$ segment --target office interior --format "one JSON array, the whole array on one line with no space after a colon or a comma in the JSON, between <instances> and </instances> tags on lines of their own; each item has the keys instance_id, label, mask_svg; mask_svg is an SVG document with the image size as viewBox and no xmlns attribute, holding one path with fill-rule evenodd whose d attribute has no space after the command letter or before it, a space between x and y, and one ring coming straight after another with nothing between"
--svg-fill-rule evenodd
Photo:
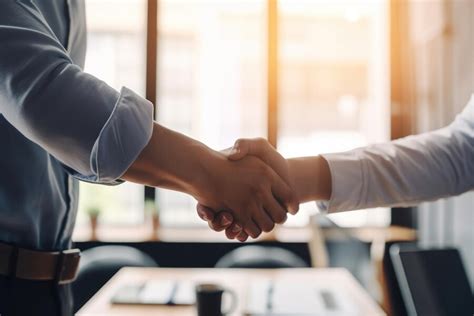
<instances>
[{"instance_id":1,"label":"office interior","mask_svg":"<svg viewBox=\"0 0 474 316\"><path fill-rule=\"evenodd\" d=\"M85 70L118 89L127 86L155 103L156 120L162 124L199 140L216 149L228 148L239 137L265 137L286 157L306 156L341 151L433 130L449 124L465 105L474 91L474 2L469 0L356 0L352 1L258 0L87 0L88 48ZM78 278L73 285L77 315L87 315L100 289L123 267L131 266L161 269L182 268L199 273L200 269L262 268L262 275L273 269L311 269L343 268L350 273L383 314L407 315L406 303L389 254L391 245L409 243L421 248L456 249L459 253L472 290L474 286L474 193L470 193L409 208L381 208L323 215L314 203L303 204L299 213L271 232L244 243L227 240L224 234L212 231L196 214L196 201L184 194L127 183L111 188L81 182L79 209L73 241L83 252ZM147 306L147 312L159 314L158 306Z\"/></svg>"}]
</instances>

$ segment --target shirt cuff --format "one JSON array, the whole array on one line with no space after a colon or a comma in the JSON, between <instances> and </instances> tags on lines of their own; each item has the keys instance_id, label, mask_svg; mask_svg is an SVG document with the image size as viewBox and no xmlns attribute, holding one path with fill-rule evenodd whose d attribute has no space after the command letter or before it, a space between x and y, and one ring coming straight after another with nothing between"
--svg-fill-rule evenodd
<instances>
[{"instance_id":1,"label":"shirt cuff","mask_svg":"<svg viewBox=\"0 0 474 316\"><path fill-rule=\"evenodd\" d=\"M123 87L117 102L110 116L103 127L93 146L90 159L91 169L94 175L86 176L77 173L73 175L83 181L112 185L124 182L119 179L128 169L136 159L151 138L153 126L153 106L151 102L139 96L130 89Z\"/></svg>"},{"instance_id":2,"label":"shirt cuff","mask_svg":"<svg viewBox=\"0 0 474 316\"><path fill-rule=\"evenodd\" d=\"M327 154L321 155L328 163L331 175L332 185L332 191L330 201L318 201L317 205L320 211L330 213L354 210L358 208L362 196L364 183L362 166L362 161L358 155L356 150L342 153Z\"/></svg>"}]
</instances>

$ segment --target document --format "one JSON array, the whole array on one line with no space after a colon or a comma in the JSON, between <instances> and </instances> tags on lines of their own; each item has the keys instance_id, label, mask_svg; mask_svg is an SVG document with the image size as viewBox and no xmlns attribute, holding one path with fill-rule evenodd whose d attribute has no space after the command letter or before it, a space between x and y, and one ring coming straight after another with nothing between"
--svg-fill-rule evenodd
<instances>
[{"instance_id":1,"label":"document","mask_svg":"<svg viewBox=\"0 0 474 316\"><path fill-rule=\"evenodd\" d=\"M247 298L246 310L245 314L249 316L257 315L276 316L347 316L352 316L359 315L356 306L341 287L321 287L316 284L303 284L299 282L284 281L274 282L270 280L261 280L253 283L250 287Z\"/></svg>"}]
</instances>

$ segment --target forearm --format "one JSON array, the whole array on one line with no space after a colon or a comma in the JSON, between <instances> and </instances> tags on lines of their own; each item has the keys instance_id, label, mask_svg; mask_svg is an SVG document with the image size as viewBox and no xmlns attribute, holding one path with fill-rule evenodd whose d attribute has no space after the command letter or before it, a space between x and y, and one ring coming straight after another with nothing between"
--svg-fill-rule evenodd
<instances>
[{"instance_id":1,"label":"forearm","mask_svg":"<svg viewBox=\"0 0 474 316\"><path fill-rule=\"evenodd\" d=\"M288 159L288 165L293 188L298 198L300 203L319 200L329 200L331 195L331 187L332 187L330 170L326 160L320 156L315 156L313 157L307 157Z\"/></svg>"},{"instance_id":2,"label":"forearm","mask_svg":"<svg viewBox=\"0 0 474 316\"><path fill-rule=\"evenodd\" d=\"M174 190L197 196L197 190L208 176L205 166L212 164L213 159L218 153L212 150L203 144L182 134L170 130L154 122L151 140L122 178L125 180L146 185Z\"/></svg>"},{"instance_id":3,"label":"forearm","mask_svg":"<svg viewBox=\"0 0 474 316\"><path fill-rule=\"evenodd\" d=\"M435 131L405 138L395 141L365 147L341 153L323 155L329 164L332 181L332 192L330 200L326 203L319 205L331 212L335 212L378 207L413 206L420 203L460 194L474 188L474 117L474 99L464 111L452 124L445 128Z\"/></svg>"},{"instance_id":4,"label":"forearm","mask_svg":"<svg viewBox=\"0 0 474 316\"><path fill-rule=\"evenodd\" d=\"M280 203L285 205L290 203L292 198L292 192L288 185L269 167L257 157L247 157L239 161L230 161L223 154L212 150L199 142L154 123L152 136L150 141L123 177L124 180L183 192L192 195L200 204L217 211L227 210L233 213L233 217L245 233L255 238L263 231L270 231L276 223L280 223L285 220L287 211Z\"/></svg>"}]
</instances>

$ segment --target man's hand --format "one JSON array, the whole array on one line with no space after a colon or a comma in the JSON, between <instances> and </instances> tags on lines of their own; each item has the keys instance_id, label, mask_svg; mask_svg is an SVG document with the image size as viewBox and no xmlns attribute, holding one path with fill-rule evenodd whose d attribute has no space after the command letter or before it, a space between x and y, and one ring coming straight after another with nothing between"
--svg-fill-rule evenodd
<instances>
[{"instance_id":1,"label":"man's hand","mask_svg":"<svg viewBox=\"0 0 474 316\"><path fill-rule=\"evenodd\" d=\"M222 217L224 226L230 220L235 223L234 227L229 229L237 233L237 228L254 238L258 237L262 231L268 232L273 229L275 223L283 223L287 217L287 209L281 205L295 205L295 199L289 185L279 177L272 168L259 159L250 155L237 161L231 161L221 154L217 154L209 163L209 178L202 181L208 185L199 185L205 189L193 194L201 204L205 205L214 210L227 211Z\"/></svg>"},{"instance_id":2,"label":"man's hand","mask_svg":"<svg viewBox=\"0 0 474 316\"><path fill-rule=\"evenodd\" d=\"M241 139L237 140L232 149L224 151L229 160L237 161L242 159L247 156L256 156L273 170L292 188L293 182L291 178L287 161L263 138L256 139ZM227 238L232 239L236 238L240 241L244 241L249 237L239 224L235 222L231 213L224 211L217 212L212 209L198 203L197 210L198 215L209 224L210 228L216 231L221 231L225 229ZM296 196L293 200L285 204L285 206L291 214L295 214L298 210L299 206L298 198ZM271 225L271 230L275 225ZM280 223L276 221L274 223ZM268 231L264 229L262 231Z\"/></svg>"},{"instance_id":3,"label":"man's hand","mask_svg":"<svg viewBox=\"0 0 474 316\"><path fill-rule=\"evenodd\" d=\"M268 231L272 229L275 223L285 222L287 210L281 205L291 204L295 199L289 185L272 169L261 160L255 157L249 156L237 161L231 161L224 154L214 151L203 144L186 136L168 129L154 122L152 135L150 141L121 179L137 183L179 191L192 195L200 203L214 210L227 211L232 215L232 221L239 225L241 232L256 238L262 231Z\"/></svg>"}]
</instances>

